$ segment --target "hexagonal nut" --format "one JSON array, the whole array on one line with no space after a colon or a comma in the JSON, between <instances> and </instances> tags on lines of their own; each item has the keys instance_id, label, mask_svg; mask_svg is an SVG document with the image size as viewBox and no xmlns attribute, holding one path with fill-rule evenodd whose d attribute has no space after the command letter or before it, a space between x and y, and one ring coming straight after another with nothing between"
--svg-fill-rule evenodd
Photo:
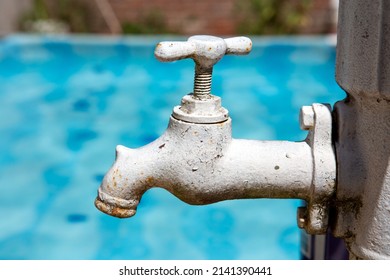
<instances>
[{"instance_id":1,"label":"hexagonal nut","mask_svg":"<svg viewBox=\"0 0 390 280\"><path fill-rule=\"evenodd\" d=\"M298 207L297 212L297 224L300 229L304 229L306 227L307 223L307 208L305 207Z\"/></svg>"},{"instance_id":2,"label":"hexagonal nut","mask_svg":"<svg viewBox=\"0 0 390 280\"><path fill-rule=\"evenodd\" d=\"M221 106L221 98L217 96L210 95L205 99L197 99L191 94L183 97L180 106L174 107L173 112L173 116L177 119L193 123L216 123L224 121L229 118L227 110Z\"/></svg>"},{"instance_id":3,"label":"hexagonal nut","mask_svg":"<svg viewBox=\"0 0 390 280\"><path fill-rule=\"evenodd\" d=\"M313 106L303 106L300 111L299 120L300 124L300 128L304 130L309 130L313 128L314 126L314 111L312 107Z\"/></svg>"}]
</instances>

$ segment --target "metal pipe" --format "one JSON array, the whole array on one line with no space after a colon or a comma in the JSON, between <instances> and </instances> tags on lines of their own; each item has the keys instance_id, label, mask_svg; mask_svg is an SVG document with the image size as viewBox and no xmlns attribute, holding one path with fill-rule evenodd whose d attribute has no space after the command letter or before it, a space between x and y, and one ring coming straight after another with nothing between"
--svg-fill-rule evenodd
<instances>
[{"instance_id":1,"label":"metal pipe","mask_svg":"<svg viewBox=\"0 0 390 280\"><path fill-rule=\"evenodd\" d=\"M334 203L333 234L337 237L343 238L346 242L352 259L390 259L390 122L390 2L386 0L345 0L340 1L337 50L336 79L339 84L347 93L347 98L337 103L335 107L336 130L335 143L338 165L338 174L336 198Z\"/></svg>"}]
</instances>

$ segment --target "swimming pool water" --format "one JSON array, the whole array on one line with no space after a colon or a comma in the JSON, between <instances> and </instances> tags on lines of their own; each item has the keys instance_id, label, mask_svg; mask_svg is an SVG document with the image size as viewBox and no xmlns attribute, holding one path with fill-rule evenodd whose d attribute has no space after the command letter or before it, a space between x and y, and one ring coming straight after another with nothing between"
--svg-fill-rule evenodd
<instances>
[{"instance_id":1,"label":"swimming pool water","mask_svg":"<svg viewBox=\"0 0 390 280\"><path fill-rule=\"evenodd\" d=\"M296 208L300 202L296 200L245 200L227 201L205 206L191 206L182 202L166 191L156 188L145 193L135 217L128 219L119 219L108 216L95 209L93 202L103 176L114 160L116 144L121 144L133 148L144 145L155 139L165 130L172 108L179 103L182 96L192 91L193 80L193 62L160 63L153 57L154 45L162 39L155 37L47 37L16 35L0 39L0 259L299 259L299 231L296 225ZM223 104L231 113L234 138L302 141L307 133L299 129L298 120L299 107L317 102L333 103L345 96L334 80L335 47L325 37L313 38L271 38L255 38L253 52L247 56L226 56L214 68L212 93L221 96Z\"/></svg>"}]
</instances>

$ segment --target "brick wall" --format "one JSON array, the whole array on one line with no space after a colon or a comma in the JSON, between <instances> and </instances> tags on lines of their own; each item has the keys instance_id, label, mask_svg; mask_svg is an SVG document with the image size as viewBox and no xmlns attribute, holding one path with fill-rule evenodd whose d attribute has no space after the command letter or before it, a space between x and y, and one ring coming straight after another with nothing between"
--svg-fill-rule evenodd
<instances>
[{"instance_id":1,"label":"brick wall","mask_svg":"<svg viewBox=\"0 0 390 280\"><path fill-rule=\"evenodd\" d=\"M213 34L228 35L235 34L238 21L237 6L237 0L109 0L110 3L118 18L122 23L129 22L136 24L142 24L152 17L158 17L161 22L166 25L166 29L172 32L182 34ZM299 33L304 33L308 34L315 33L323 33L330 32L334 30L331 13L330 0L312 0L310 12Z\"/></svg>"},{"instance_id":2,"label":"brick wall","mask_svg":"<svg viewBox=\"0 0 390 280\"><path fill-rule=\"evenodd\" d=\"M336 18L334 14L336 12L333 5L334 0L313 0L310 8L310 12L308 15L307 21L302 28L301 33L323 33L336 32Z\"/></svg>"},{"instance_id":3,"label":"brick wall","mask_svg":"<svg viewBox=\"0 0 390 280\"><path fill-rule=\"evenodd\" d=\"M231 34L235 32L234 11L234 4L236 0L147 0L109 0L118 17L121 22L141 22L146 18L152 16L162 17L168 29L174 32L186 34L203 33Z\"/></svg>"}]
</instances>

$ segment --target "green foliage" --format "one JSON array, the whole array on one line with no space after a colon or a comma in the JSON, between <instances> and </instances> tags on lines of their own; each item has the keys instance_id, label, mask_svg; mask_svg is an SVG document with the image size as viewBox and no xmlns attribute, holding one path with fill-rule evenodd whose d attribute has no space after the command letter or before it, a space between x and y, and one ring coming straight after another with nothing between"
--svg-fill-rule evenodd
<instances>
[{"instance_id":1,"label":"green foliage","mask_svg":"<svg viewBox=\"0 0 390 280\"><path fill-rule=\"evenodd\" d=\"M31 15L34 20L39 19L48 19L49 17L49 15L47 7L44 0L34 0L33 10L32 11L32 15Z\"/></svg>"},{"instance_id":2,"label":"green foliage","mask_svg":"<svg viewBox=\"0 0 390 280\"><path fill-rule=\"evenodd\" d=\"M138 22L125 22L122 26L123 33L128 34L159 34L170 33L166 25L166 21L164 15L160 11L156 10L151 10L145 15L140 15Z\"/></svg>"},{"instance_id":3,"label":"green foliage","mask_svg":"<svg viewBox=\"0 0 390 280\"><path fill-rule=\"evenodd\" d=\"M297 33L304 22L309 6L310 8L311 0L237 0L236 5L239 18L239 22L237 30L239 34L292 34Z\"/></svg>"},{"instance_id":4,"label":"green foliage","mask_svg":"<svg viewBox=\"0 0 390 280\"><path fill-rule=\"evenodd\" d=\"M56 0L57 4L53 10L53 15L60 20L67 23L73 32L81 32L85 33L90 31L88 27L88 8L81 1L73 0Z\"/></svg>"},{"instance_id":5,"label":"green foliage","mask_svg":"<svg viewBox=\"0 0 390 280\"><path fill-rule=\"evenodd\" d=\"M32 22L34 21L51 19L65 23L69 26L70 31L75 32L89 32L88 23L89 10L86 6L82 1L74 0L34 0L34 2L32 10L22 18L22 26L27 22Z\"/></svg>"}]
</instances>

